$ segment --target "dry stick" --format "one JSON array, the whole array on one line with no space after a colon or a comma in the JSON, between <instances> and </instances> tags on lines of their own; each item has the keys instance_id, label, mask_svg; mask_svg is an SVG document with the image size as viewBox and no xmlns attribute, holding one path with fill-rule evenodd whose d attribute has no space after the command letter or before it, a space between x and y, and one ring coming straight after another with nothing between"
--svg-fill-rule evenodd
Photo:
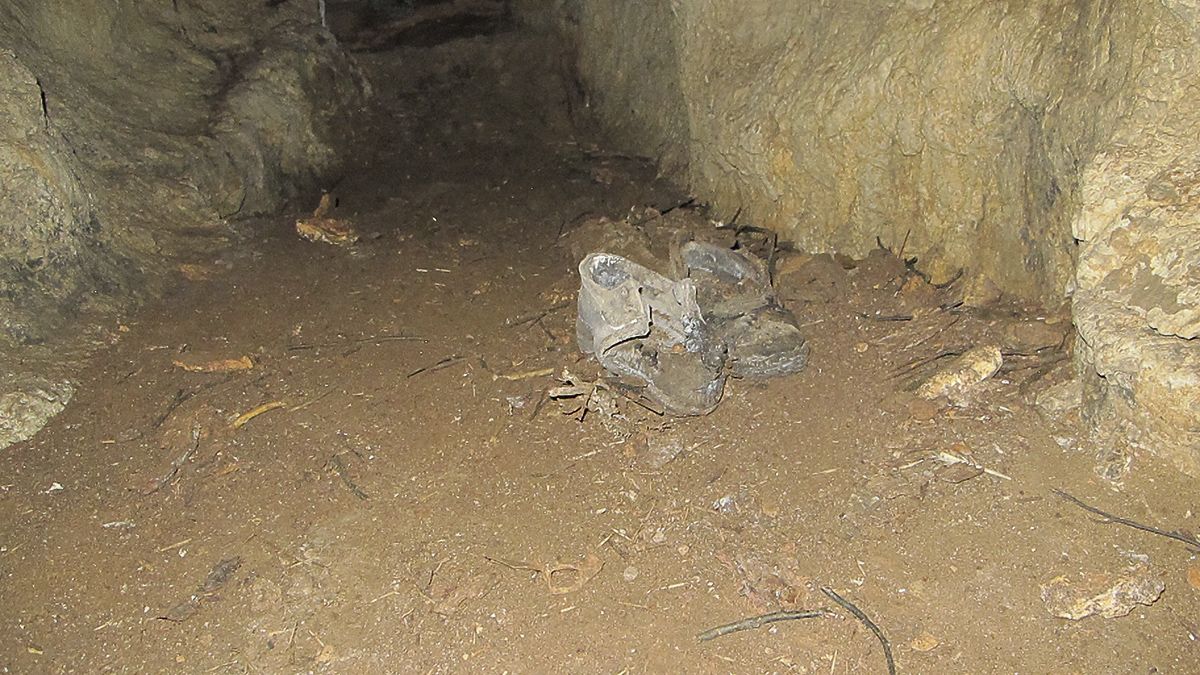
<instances>
[{"instance_id":1,"label":"dry stick","mask_svg":"<svg viewBox=\"0 0 1200 675\"><path fill-rule=\"evenodd\" d=\"M177 389L165 410L156 417L152 423L152 428L156 429L162 426L170 415L183 403L193 396L195 392L186 392L182 389Z\"/></svg>"},{"instance_id":2,"label":"dry stick","mask_svg":"<svg viewBox=\"0 0 1200 675\"><path fill-rule=\"evenodd\" d=\"M931 356L918 358L898 367L894 368L889 375L889 379L896 379L913 373L928 365L947 357L958 356L965 352L965 348L959 348L955 347L941 350Z\"/></svg>"},{"instance_id":3,"label":"dry stick","mask_svg":"<svg viewBox=\"0 0 1200 675\"><path fill-rule=\"evenodd\" d=\"M350 476L347 468L340 455L333 455L330 459L328 463L335 473L346 487L358 498L365 501L369 500L369 496L356 484Z\"/></svg>"},{"instance_id":4,"label":"dry stick","mask_svg":"<svg viewBox=\"0 0 1200 675\"><path fill-rule=\"evenodd\" d=\"M898 252L895 254L898 259L902 261L904 260L903 255L906 248L909 237L911 233L911 227L906 232Z\"/></svg>"},{"instance_id":5,"label":"dry stick","mask_svg":"<svg viewBox=\"0 0 1200 675\"><path fill-rule=\"evenodd\" d=\"M540 311L522 316L507 319L504 323L508 326L513 327L540 320L544 318L551 313L569 307L575 301L562 301Z\"/></svg>"},{"instance_id":6,"label":"dry stick","mask_svg":"<svg viewBox=\"0 0 1200 675\"><path fill-rule=\"evenodd\" d=\"M1073 503L1086 511L1102 517L1109 521L1146 532L1170 538L1186 544L1200 551L1200 539L1177 531L1167 531L1112 514L1087 504L1074 496L1060 489L1054 488L1052 492L1062 498Z\"/></svg>"},{"instance_id":7,"label":"dry stick","mask_svg":"<svg viewBox=\"0 0 1200 675\"><path fill-rule=\"evenodd\" d=\"M531 421L536 418L548 399L549 398L547 389L543 389L537 402L528 418Z\"/></svg>"},{"instance_id":8,"label":"dry stick","mask_svg":"<svg viewBox=\"0 0 1200 675\"><path fill-rule=\"evenodd\" d=\"M860 315L863 319L884 322L905 322L914 320L914 316L910 314L894 314L890 315L882 314L872 315L865 313L860 313Z\"/></svg>"},{"instance_id":9,"label":"dry stick","mask_svg":"<svg viewBox=\"0 0 1200 675\"><path fill-rule=\"evenodd\" d=\"M698 640L702 642L707 641L736 632L747 630L756 629L768 624L783 621L824 617L828 615L826 610L797 610L791 611L785 610L748 618L735 622L712 628L698 635Z\"/></svg>"},{"instance_id":10,"label":"dry stick","mask_svg":"<svg viewBox=\"0 0 1200 675\"><path fill-rule=\"evenodd\" d=\"M148 490L143 493L147 495L157 492L170 483L178 473L182 467L194 454L198 448L200 436L201 428L200 424L195 424L192 429L192 442L182 454L172 462L171 466L168 472L162 477Z\"/></svg>"},{"instance_id":11,"label":"dry stick","mask_svg":"<svg viewBox=\"0 0 1200 675\"><path fill-rule=\"evenodd\" d=\"M411 378L417 375L428 372L433 372L448 367L465 359L465 357L458 355L452 355L444 358L432 365L419 368L409 373L406 377Z\"/></svg>"},{"instance_id":12,"label":"dry stick","mask_svg":"<svg viewBox=\"0 0 1200 675\"><path fill-rule=\"evenodd\" d=\"M347 343L352 344L394 342L397 341L413 341L426 343L429 339L418 336L395 335L383 335L344 340L339 342L303 344L292 345L288 347L288 351L296 351L339 346Z\"/></svg>"},{"instance_id":13,"label":"dry stick","mask_svg":"<svg viewBox=\"0 0 1200 675\"><path fill-rule=\"evenodd\" d=\"M896 671L890 643L878 625L873 622L868 616L852 603L844 598L831 588L826 586L820 588L823 593L852 614L875 634L883 647L889 675L895 675Z\"/></svg>"}]
</instances>

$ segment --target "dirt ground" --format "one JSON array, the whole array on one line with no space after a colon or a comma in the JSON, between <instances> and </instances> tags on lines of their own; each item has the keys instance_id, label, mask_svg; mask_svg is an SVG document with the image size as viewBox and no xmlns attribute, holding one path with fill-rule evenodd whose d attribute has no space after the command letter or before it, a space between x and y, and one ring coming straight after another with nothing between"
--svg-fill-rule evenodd
<instances>
[{"instance_id":1,"label":"dirt ground","mask_svg":"<svg viewBox=\"0 0 1200 675\"><path fill-rule=\"evenodd\" d=\"M336 188L339 215L351 216L363 240L348 249L298 239L292 224L317 199L274 221L243 224L231 249L199 265L211 274L112 329L113 344L80 373L77 398L43 433L0 454L0 667L3 672L642 672L825 673L886 672L880 641L820 591L827 585L860 608L887 634L900 673L1200 673L1200 571L1195 553L1180 541L1101 521L1051 493L1056 487L1112 512L1169 530L1197 529L1196 483L1147 458L1096 453L1069 410L1051 422L1031 402L1069 373L1064 321L1031 308L957 306L962 289L930 287L885 252L860 262L788 252L778 262L778 288L812 342L811 365L798 375L762 383L732 380L717 412L701 418L667 419L625 400L615 416L544 398L564 369L590 380L598 370L574 348L574 265L560 238L594 215L640 220L689 199L648 162L609 153L569 132L548 49L491 22L467 40L451 26L417 45L358 54L377 91L374 127L363 130L362 166ZM911 390L963 348L1001 345L1007 365L962 408L923 400ZM1057 618L1042 588L1088 596L1135 577L1166 589L1120 617ZM828 615L697 641L708 628L767 611L828 608ZM252 370L192 373L172 364L246 357ZM693 206L672 210L666 219L719 218ZM238 416L276 401L278 406L249 419Z\"/></svg>"}]
</instances>

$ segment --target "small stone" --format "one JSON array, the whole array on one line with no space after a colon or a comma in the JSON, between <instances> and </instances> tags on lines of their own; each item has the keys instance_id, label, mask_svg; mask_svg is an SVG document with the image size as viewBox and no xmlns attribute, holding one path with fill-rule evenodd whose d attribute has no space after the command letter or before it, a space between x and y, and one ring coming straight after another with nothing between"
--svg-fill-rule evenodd
<instances>
[{"instance_id":1,"label":"small stone","mask_svg":"<svg viewBox=\"0 0 1200 675\"><path fill-rule=\"evenodd\" d=\"M1187 572L1187 579L1190 586L1195 590L1200 591L1200 565L1192 565Z\"/></svg>"},{"instance_id":2,"label":"small stone","mask_svg":"<svg viewBox=\"0 0 1200 675\"><path fill-rule=\"evenodd\" d=\"M966 405L979 385L993 376L1003 364L1001 350L996 345L985 345L970 349L956 359L944 369L934 374L917 389L917 396L927 400L932 400L944 397L952 404L960 407Z\"/></svg>"},{"instance_id":3,"label":"small stone","mask_svg":"<svg viewBox=\"0 0 1200 675\"><path fill-rule=\"evenodd\" d=\"M677 553L681 556L686 556L690 551L690 547L685 544L681 545L677 548Z\"/></svg>"},{"instance_id":4,"label":"small stone","mask_svg":"<svg viewBox=\"0 0 1200 675\"><path fill-rule=\"evenodd\" d=\"M908 298L914 298L918 299L922 302L928 302L937 289L919 275L913 274L906 279L901 288L901 294Z\"/></svg>"},{"instance_id":5,"label":"small stone","mask_svg":"<svg viewBox=\"0 0 1200 675\"><path fill-rule=\"evenodd\" d=\"M1065 576L1059 576L1041 586L1041 597L1051 615L1072 620L1077 620L1096 615L1108 618L1122 617L1128 614L1138 605L1150 605L1157 601L1165 589L1165 583L1150 572L1148 567L1139 565L1127 571L1121 576L1115 579L1107 575L1093 575L1076 582L1072 581Z\"/></svg>"},{"instance_id":6,"label":"small stone","mask_svg":"<svg viewBox=\"0 0 1200 675\"><path fill-rule=\"evenodd\" d=\"M863 354L869 350L869 344L865 342L859 342L854 346L854 350L856 353Z\"/></svg>"},{"instance_id":7,"label":"small stone","mask_svg":"<svg viewBox=\"0 0 1200 675\"><path fill-rule=\"evenodd\" d=\"M931 651L940 645L940 641L934 636L927 632L923 632L910 642L910 645L914 651L925 653Z\"/></svg>"},{"instance_id":8,"label":"small stone","mask_svg":"<svg viewBox=\"0 0 1200 675\"><path fill-rule=\"evenodd\" d=\"M1002 292L995 282L985 275L976 275L968 281L962 300L963 304L968 307L980 308L989 306L998 303L1002 296Z\"/></svg>"},{"instance_id":9,"label":"small stone","mask_svg":"<svg viewBox=\"0 0 1200 675\"><path fill-rule=\"evenodd\" d=\"M622 575L623 579L627 582L631 582L637 579L639 575L639 571L636 567L632 566L627 566L623 571Z\"/></svg>"},{"instance_id":10,"label":"small stone","mask_svg":"<svg viewBox=\"0 0 1200 675\"><path fill-rule=\"evenodd\" d=\"M736 503L733 495L727 495L715 501L712 505L713 510L723 513L731 513L736 511Z\"/></svg>"},{"instance_id":11,"label":"small stone","mask_svg":"<svg viewBox=\"0 0 1200 675\"><path fill-rule=\"evenodd\" d=\"M1081 379L1074 378L1054 384L1036 394L1035 404L1039 412L1048 418L1054 420L1058 420L1081 408L1083 397L1083 385Z\"/></svg>"},{"instance_id":12,"label":"small stone","mask_svg":"<svg viewBox=\"0 0 1200 675\"><path fill-rule=\"evenodd\" d=\"M1046 349L1053 349L1061 347L1065 342L1070 326L1064 323L1051 323L1044 320L1030 319L1014 321L1004 326L1001 332L1001 346L1007 351L1025 353L1031 353Z\"/></svg>"},{"instance_id":13,"label":"small stone","mask_svg":"<svg viewBox=\"0 0 1200 675\"><path fill-rule=\"evenodd\" d=\"M37 377L28 377L15 382L0 382L0 449L28 439L42 429L51 418L63 410L75 391L70 381L54 382Z\"/></svg>"}]
</instances>

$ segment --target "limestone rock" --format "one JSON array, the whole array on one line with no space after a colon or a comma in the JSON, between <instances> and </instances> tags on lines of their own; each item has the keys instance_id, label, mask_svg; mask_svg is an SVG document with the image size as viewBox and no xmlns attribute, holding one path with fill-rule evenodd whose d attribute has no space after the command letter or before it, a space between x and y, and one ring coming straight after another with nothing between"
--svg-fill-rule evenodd
<instances>
[{"instance_id":1,"label":"limestone rock","mask_svg":"<svg viewBox=\"0 0 1200 675\"><path fill-rule=\"evenodd\" d=\"M6 383L0 395L0 449L33 437L54 416L63 410L75 391L73 385L66 381L54 382L40 378L28 377Z\"/></svg>"},{"instance_id":2,"label":"limestone rock","mask_svg":"<svg viewBox=\"0 0 1200 675\"><path fill-rule=\"evenodd\" d=\"M1082 382L1075 377L1052 385L1037 393L1034 402L1039 412L1050 420L1060 421L1068 415L1078 410L1082 404L1083 394Z\"/></svg>"},{"instance_id":3,"label":"limestone rock","mask_svg":"<svg viewBox=\"0 0 1200 675\"><path fill-rule=\"evenodd\" d=\"M1004 362L999 347L992 345L985 345L970 349L958 357L950 364L927 379L917 390L917 396L930 401L944 396L952 405L961 406L967 405L977 387L996 373Z\"/></svg>"},{"instance_id":4,"label":"limestone rock","mask_svg":"<svg viewBox=\"0 0 1200 675\"><path fill-rule=\"evenodd\" d=\"M1085 376L1084 415L1097 431L1126 445L1161 456L1192 475L1200 475L1200 340L1196 340L1200 291L1200 167L1194 144L1200 133L1200 59L1194 49L1146 79L1146 101L1161 97L1164 103L1146 104L1134 113L1113 140L1113 146L1097 157L1083 174L1083 209L1075 225L1075 236L1082 241L1076 273L1073 314L1079 337L1077 352L1080 370Z\"/></svg>"},{"instance_id":5,"label":"limestone rock","mask_svg":"<svg viewBox=\"0 0 1200 675\"><path fill-rule=\"evenodd\" d=\"M1138 605L1150 605L1157 601L1165 589L1165 583L1145 566L1139 566L1116 578L1103 575L1093 575L1079 581L1073 582L1063 575L1041 586L1041 597L1051 615L1072 620L1077 620L1096 615L1106 618L1115 618L1127 615Z\"/></svg>"},{"instance_id":6,"label":"limestone rock","mask_svg":"<svg viewBox=\"0 0 1200 675\"><path fill-rule=\"evenodd\" d=\"M982 0L769 0L623 3L579 0L564 4L559 24L577 49L576 74L588 93L589 106L613 139L632 152L684 162L689 186L722 214L741 209L741 221L773 228L805 250L863 256L881 244L908 257L937 284L959 277L987 277L1007 295L1060 302L1073 268L1070 220L1077 211L1080 162L1100 148L1128 108L1140 74L1186 50L1191 18L1178 12L1179 0L1156 3L1122 0L1109 11L1057 0L999 3Z\"/></svg>"}]
</instances>

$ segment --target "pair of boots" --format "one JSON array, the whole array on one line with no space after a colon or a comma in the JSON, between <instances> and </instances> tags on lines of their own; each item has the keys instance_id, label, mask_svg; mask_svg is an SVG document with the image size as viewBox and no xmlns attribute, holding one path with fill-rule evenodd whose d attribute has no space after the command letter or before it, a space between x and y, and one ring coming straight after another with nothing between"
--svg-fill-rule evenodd
<instances>
[{"instance_id":1,"label":"pair of boots","mask_svg":"<svg viewBox=\"0 0 1200 675\"><path fill-rule=\"evenodd\" d=\"M676 281L622 257L605 253L593 253L580 262L581 286L578 301L577 336L581 351L594 355L607 370L619 376L630 378L644 386L644 394L673 415L702 415L711 412L721 400L726 376L764 378L798 372L807 362L808 347L792 315L778 304L764 263L747 254L705 242L691 241L677 248L673 257Z\"/></svg>"}]
</instances>

